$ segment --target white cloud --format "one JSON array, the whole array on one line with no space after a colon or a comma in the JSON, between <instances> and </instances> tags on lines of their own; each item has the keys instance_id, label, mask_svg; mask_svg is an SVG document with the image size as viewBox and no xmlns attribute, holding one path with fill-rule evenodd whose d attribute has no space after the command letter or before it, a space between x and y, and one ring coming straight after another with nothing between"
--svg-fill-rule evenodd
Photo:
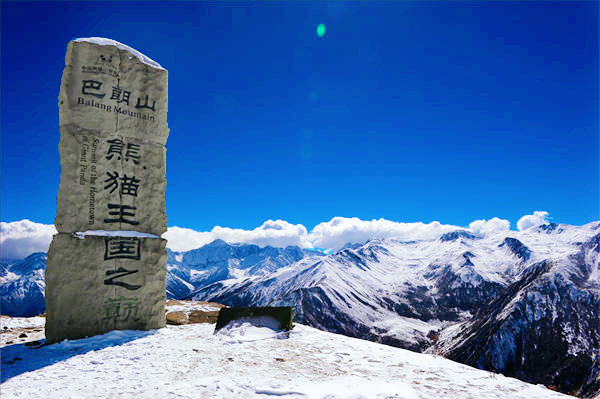
<instances>
[{"instance_id":1,"label":"white cloud","mask_svg":"<svg viewBox=\"0 0 600 399\"><path fill-rule=\"evenodd\" d=\"M0 222L0 257L7 259L21 259L35 252L47 252L53 236L56 232L55 226L36 223L25 219L24 220L12 222Z\"/></svg>"},{"instance_id":2,"label":"white cloud","mask_svg":"<svg viewBox=\"0 0 600 399\"><path fill-rule=\"evenodd\" d=\"M294 225L282 220L269 220L253 230L238 229L216 226L210 231L202 232L176 226L170 227L163 237L168 240L167 247L174 251L183 252L201 247L217 239L221 239L230 243L247 243L262 246L285 247L291 245L307 248L321 248L327 250L338 250L348 243L361 243L371 239L396 238L404 240L423 240L434 239L445 233L464 228L459 226L443 224L436 221L429 223L404 223L381 219L368 221L357 218L334 217L330 221L321 223L308 232L305 226L298 224ZM23 258L34 252L47 252L52 236L56 231L53 225L46 225L32 222L27 219L15 222L1 222L0 255L4 258ZM495 231L506 231L510 229L510 221L495 217L488 220L476 220L469 224L469 230L480 233L487 233ZM547 223L548 212L537 211L532 215L525 215L518 221L517 226L519 230Z\"/></svg>"},{"instance_id":3,"label":"white cloud","mask_svg":"<svg viewBox=\"0 0 600 399\"><path fill-rule=\"evenodd\" d=\"M397 238L405 240L420 240L433 239L447 232L461 229L461 227L450 225L443 225L436 221L426 224L421 222L411 223L403 223L395 222L384 219L366 221L356 218L335 217L328 222L321 223L314 227L309 236L312 242L315 247L332 249L336 250L341 248L347 243L360 243L370 239Z\"/></svg>"},{"instance_id":4,"label":"white cloud","mask_svg":"<svg viewBox=\"0 0 600 399\"><path fill-rule=\"evenodd\" d=\"M525 215L518 220L517 225L518 231L522 231L532 227L547 224L548 222L549 213L545 211L536 211L531 215Z\"/></svg>"},{"instance_id":5,"label":"white cloud","mask_svg":"<svg viewBox=\"0 0 600 399\"><path fill-rule=\"evenodd\" d=\"M505 219L501 219L497 217L493 217L492 219L486 220L482 219L480 220L476 220L469 224L469 229L477 233L488 233L496 231L505 231L510 230L510 222Z\"/></svg>"},{"instance_id":6,"label":"white cloud","mask_svg":"<svg viewBox=\"0 0 600 399\"><path fill-rule=\"evenodd\" d=\"M162 235L163 238L168 240L167 247L172 250L178 252L184 252L189 250L198 248L215 240L213 239L211 232L199 232L191 229L174 226L168 228L167 232Z\"/></svg>"},{"instance_id":7,"label":"white cloud","mask_svg":"<svg viewBox=\"0 0 600 399\"><path fill-rule=\"evenodd\" d=\"M294 225L282 220L267 220L263 225L252 230L236 229L225 227L216 226L209 232L198 232L187 228L173 227L169 228L167 232L162 236L169 241L167 246L174 251L185 251L198 248L217 239L221 239L230 243L244 243L255 244L262 247L266 246L283 247L291 245L307 248L313 247L308 239L308 232L302 224Z\"/></svg>"}]
</instances>

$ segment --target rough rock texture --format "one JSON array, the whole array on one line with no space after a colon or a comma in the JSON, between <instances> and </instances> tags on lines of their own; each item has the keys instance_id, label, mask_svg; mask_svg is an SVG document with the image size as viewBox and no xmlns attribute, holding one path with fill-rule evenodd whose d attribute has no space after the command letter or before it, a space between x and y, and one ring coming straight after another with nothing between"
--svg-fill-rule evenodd
<instances>
[{"instance_id":1,"label":"rough rock texture","mask_svg":"<svg viewBox=\"0 0 600 399\"><path fill-rule=\"evenodd\" d=\"M171 299L167 301L166 312L166 316L167 324L178 325L204 323L216 323L220 311L225 305L213 302L199 301L180 301Z\"/></svg>"},{"instance_id":2,"label":"rough rock texture","mask_svg":"<svg viewBox=\"0 0 600 399\"><path fill-rule=\"evenodd\" d=\"M166 314L166 323L172 325L181 325L188 324L188 317L186 313L182 311L179 311L175 312L171 312Z\"/></svg>"},{"instance_id":3,"label":"rough rock texture","mask_svg":"<svg viewBox=\"0 0 600 399\"><path fill-rule=\"evenodd\" d=\"M88 236L84 240L68 234L60 233L53 237L47 262L46 279L46 330L47 342L55 342L65 339L75 339L107 332L116 329L129 329L144 330L164 327L165 282L166 240L145 238ZM126 245L139 242L139 259L134 258L112 257L111 248L123 238Z\"/></svg>"},{"instance_id":4,"label":"rough rock texture","mask_svg":"<svg viewBox=\"0 0 600 399\"><path fill-rule=\"evenodd\" d=\"M168 72L164 69L153 68L128 52L111 45L100 45L84 41L71 41L68 46L59 97L60 127L73 126L94 131L104 137L121 136L139 139L146 142L165 144L169 133L167 122L168 84Z\"/></svg>"},{"instance_id":5,"label":"rough rock texture","mask_svg":"<svg viewBox=\"0 0 600 399\"><path fill-rule=\"evenodd\" d=\"M163 145L143 142L139 140L115 136L107 138L90 131L78 130L73 127L63 127L60 141L61 177L58 195L58 204L55 224L59 232L71 232L91 230L132 230L160 235L168 228L165 208L166 172L166 151ZM128 145L133 145L135 149L135 158L126 157ZM121 142L124 144L122 153L117 152ZM121 214L121 206L126 207Z\"/></svg>"},{"instance_id":6,"label":"rough rock texture","mask_svg":"<svg viewBox=\"0 0 600 399\"><path fill-rule=\"evenodd\" d=\"M67 233L90 230L131 230L160 235L166 231L165 194L166 151L164 145L168 136L167 119L167 70L151 67L129 52L110 45L100 45L83 41L71 41L68 47L59 96L60 128L61 178L58 199L58 208L55 224L58 231Z\"/></svg>"},{"instance_id":7,"label":"rough rock texture","mask_svg":"<svg viewBox=\"0 0 600 399\"><path fill-rule=\"evenodd\" d=\"M220 311L205 311L195 310L190 313L189 318L189 324L202 323L212 323L212 324L216 323L219 315Z\"/></svg>"},{"instance_id":8,"label":"rough rock texture","mask_svg":"<svg viewBox=\"0 0 600 399\"><path fill-rule=\"evenodd\" d=\"M47 342L53 342L98 334L117 329L151 329L165 326L164 312L166 263L166 241L158 238L112 237L89 236L82 240L70 234L92 230L119 231L127 230L160 235L167 230L165 204L166 140L168 136L167 115L167 71L135 50L108 39L91 38L71 41L68 46L59 97L61 179L58 194L55 224L59 234L54 236L48 255L46 276Z\"/></svg>"}]
</instances>

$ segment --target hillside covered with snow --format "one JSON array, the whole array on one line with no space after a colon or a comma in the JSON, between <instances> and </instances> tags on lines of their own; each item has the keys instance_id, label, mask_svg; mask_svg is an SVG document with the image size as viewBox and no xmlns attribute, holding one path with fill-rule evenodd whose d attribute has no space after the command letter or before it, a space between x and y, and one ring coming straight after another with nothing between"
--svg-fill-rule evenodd
<instances>
[{"instance_id":1,"label":"hillside covered with snow","mask_svg":"<svg viewBox=\"0 0 600 399\"><path fill-rule=\"evenodd\" d=\"M114 331L104 335L45 346L20 344L2 348L2 398L126 398L211 398L215 399L280 397L291 398L377 398L418 399L422 398L527 399L568 398L545 388L470 367L439 357L427 355L325 332L300 324L288 333L244 322L233 322L215 334L213 324L174 326L152 331Z\"/></svg>"},{"instance_id":2,"label":"hillside covered with snow","mask_svg":"<svg viewBox=\"0 0 600 399\"><path fill-rule=\"evenodd\" d=\"M441 353L462 362L520 378L527 381L557 386L561 391L588 396L600 393L600 223L596 222L583 226L548 224L521 231L478 234L463 230L448 233L435 240L403 241L391 239L373 240L316 260L305 259L267 275L219 281L195 292L193 299L216 301L227 305L294 306L298 321L325 330L414 350Z\"/></svg>"},{"instance_id":3,"label":"hillside covered with snow","mask_svg":"<svg viewBox=\"0 0 600 399\"><path fill-rule=\"evenodd\" d=\"M211 301L231 306L293 306L297 322L323 330L412 350L440 354L472 366L513 376L529 382L555 386L563 392L592 397L600 392L600 221L582 226L545 224L518 231L497 231L479 234L466 230L451 231L436 238L409 241L389 238L349 245L329 255L295 247L277 248L243 244L231 244L220 240L188 252L170 252L167 264L167 297ZM3 264L2 279L3 305L30 301L42 304L44 254L35 254L23 261Z\"/></svg>"}]
</instances>

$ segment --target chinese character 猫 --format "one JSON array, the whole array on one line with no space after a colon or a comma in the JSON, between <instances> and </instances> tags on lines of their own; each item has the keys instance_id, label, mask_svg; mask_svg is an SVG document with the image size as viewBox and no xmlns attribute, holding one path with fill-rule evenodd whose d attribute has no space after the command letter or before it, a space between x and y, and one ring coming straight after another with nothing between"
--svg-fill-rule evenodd
<instances>
[{"instance_id":1,"label":"chinese character \u732b","mask_svg":"<svg viewBox=\"0 0 600 399\"><path fill-rule=\"evenodd\" d=\"M118 154L117 159L120 160L121 158L122 151L123 147L123 141L119 139L111 139L113 140L108 140L106 141L110 144L106 157L107 161L112 159L114 154Z\"/></svg>"},{"instance_id":2,"label":"chinese character \u732b","mask_svg":"<svg viewBox=\"0 0 600 399\"><path fill-rule=\"evenodd\" d=\"M119 177L117 172L114 172L114 175L111 175L109 171L105 173L110 177L104 181L109 183L103 188L106 189L113 187L112 188L110 192L114 192L118 187L118 180L117 182L118 177Z\"/></svg>"},{"instance_id":3,"label":"chinese character \u732b","mask_svg":"<svg viewBox=\"0 0 600 399\"><path fill-rule=\"evenodd\" d=\"M124 217L129 216L135 217L135 214L131 212L125 212L128 210L136 210L136 207L132 206L116 204L108 204L108 208L110 210L109 215L114 216L118 216L118 218L110 219L104 219L104 223L126 223L138 226L139 222L133 220L129 220Z\"/></svg>"},{"instance_id":4,"label":"chinese character \u732b","mask_svg":"<svg viewBox=\"0 0 600 399\"><path fill-rule=\"evenodd\" d=\"M128 176L124 174L122 178L121 179L121 194L124 195L130 195L138 197L137 196L137 191L139 187L140 180L135 178L135 176L131 177L126 177Z\"/></svg>"},{"instance_id":5,"label":"chinese character \u732b","mask_svg":"<svg viewBox=\"0 0 600 399\"><path fill-rule=\"evenodd\" d=\"M139 159L140 157L139 153L140 145L131 143L129 143L128 142L125 157L126 162L130 159L132 159L135 164L139 164Z\"/></svg>"},{"instance_id":6,"label":"chinese character \u732b","mask_svg":"<svg viewBox=\"0 0 600 399\"><path fill-rule=\"evenodd\" d=\"M113 100L117 100L118 103L125 102L128 106L129 104L130 91L123 90L117 86L117 87L113 86L112 89L112 94L110 99Z\"/></svg>"},{"instance_id":7,"label":"chinese character \u732b","mask_svg":"<svg viewBox=\"0 0 600 399\"><path fill-rule=\"evenodd\" d=\"M115 279L123 277L128 275L137 273L137 270L130 271L120 266L117 270L111 271L106 271L105 276L113 276L104 280L104 285L115 285L123 287L129 290L135 290L139 289L142 285L134 285L126 283L119 281L114 281Z\"/></svg>"},{"instance_id":8,"label":"chinese character \u732b","mask_svg":"<svg viewBox=\"0 0 600 399\"><path fill-rule=\"evenodd\" d=\"M145 108L150 109L153 111L155 111L155 102L157 102L153 100L152 105L153 106L149 106L148 103L148 95L146 95L145 98L145 103L143 104L141 104L141 98L138 97L136 106L134 107L137 108Z\"/></svg>"},{"instance_id":9,"label":"chinese character \u732b","mask_svg":"<svg viewBox=\"0 0 600 399\"><path fill-rule=\"evenodd\" d=\"M114 192L119 186L118 180L121 180L121 185L120 194L124 195L128 195L137 196L137 192L139 187L140 179L136 179L136 176L129 177L125 174L120 178L118 172L114 172L114 175L109 172L105 172L108 176L104 183L109 183L103 189L111 189L110 193Z\"/></svg>"},{"instance_id":10,"label":"chinese character \u732b","mask_svg":"<svg viewBox=\"0 0 600 399\"><path fill-rule=\"evenodd\" d=\"M102 84L103 83L98 81L92 80L83 80L82 91L83 94L90 95L100 98L102 98L106 95L103 93L95 93L89 92L86 90L100 90Z\"/></svg>"},{"instance_id":11,"label":"chinese character \u732b","mask_svg":"<svg viewBox=\"0 0 600 399\"><path fill-rule=\"evenodd\" d=\"M107 260L117 258L140 259L140 252L141 240L136 237L105 237L105 254L104 259Z\"/></svg>"}]
</instances>

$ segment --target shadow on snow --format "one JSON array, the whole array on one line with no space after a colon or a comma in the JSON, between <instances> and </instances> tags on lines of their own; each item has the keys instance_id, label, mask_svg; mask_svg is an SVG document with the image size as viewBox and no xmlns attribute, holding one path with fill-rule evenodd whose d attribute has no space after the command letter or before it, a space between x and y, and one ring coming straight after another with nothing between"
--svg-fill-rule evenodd
<instances>
[{"instance_id":1,"label":"shadow on snow","mask_svg":"<svg viewBox=\"0 0 600 399\"><path fill-rule=\"evenodd\" d=\"M120 331L112 331L103 335L96 336L77 340L66 340L52 345L32 346L25 346L25 344L16 344L4 347L0 349L1 366L0 383L3 383L9 379L27 372L34 371L91 351L97 351L110 347L123 345L129 342L155 334L157 330L144 331L122 330Z\"/></svg>"}]
</instances>

